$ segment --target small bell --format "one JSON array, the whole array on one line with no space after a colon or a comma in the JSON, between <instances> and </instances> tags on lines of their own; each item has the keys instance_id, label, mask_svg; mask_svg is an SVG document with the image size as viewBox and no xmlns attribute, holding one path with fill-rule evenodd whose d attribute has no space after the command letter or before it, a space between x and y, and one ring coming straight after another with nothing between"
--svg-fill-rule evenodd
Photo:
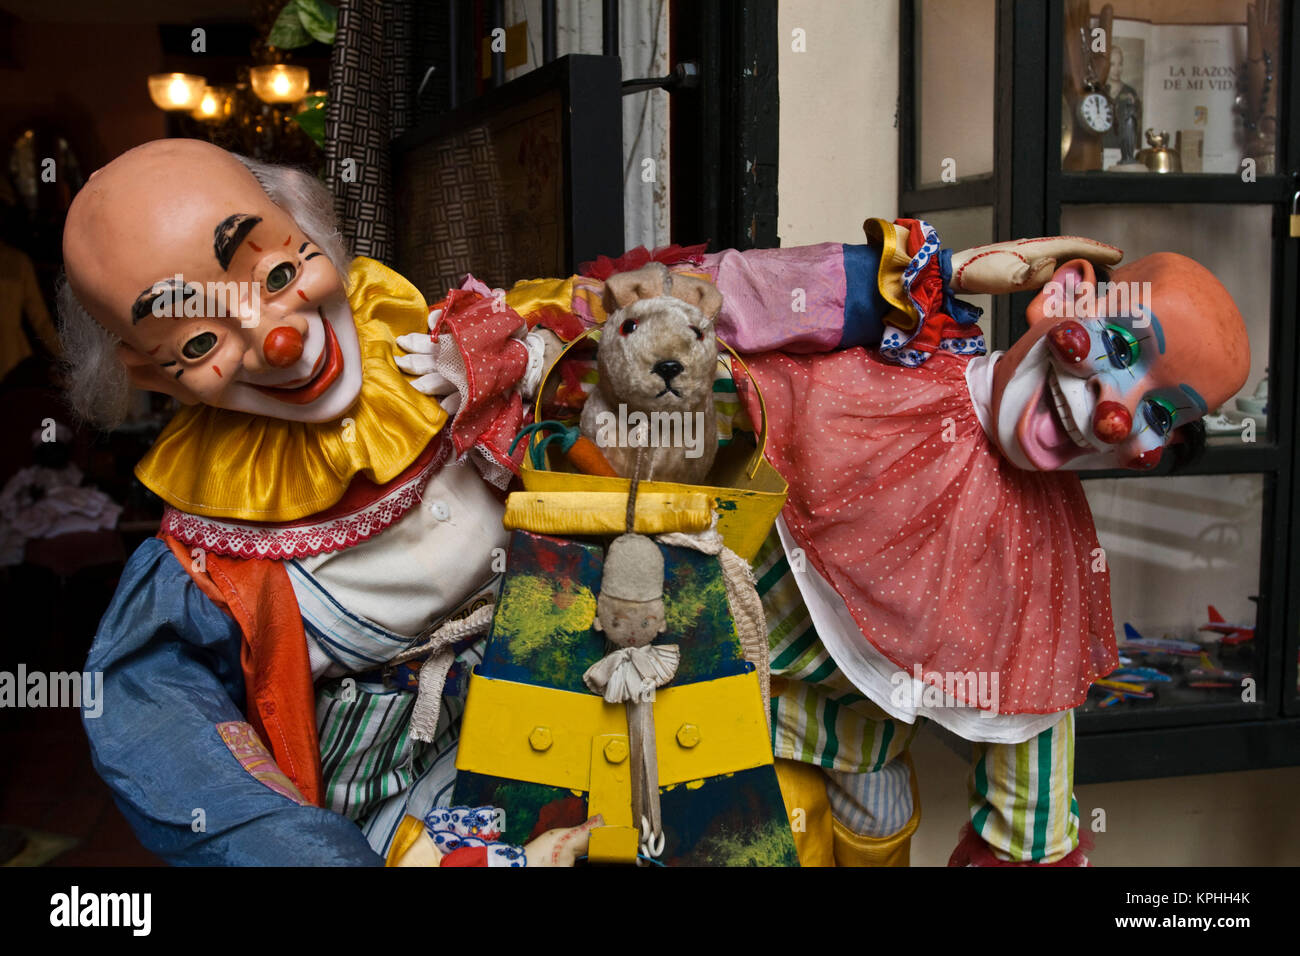
<instances>
[{"instance_id":1,"label":"small bell","mask_svg":"<svg viewBox=\"0 0 1300 956\"><path fill-rule=\"evenodd\" d=\"M1145 134L1149 147L1140 151L1137 155L1137 160L1144 163L1149 170L1158 173L1176 173L1182 171L1180 154L1169 145L1169 132L1163 131L1158 133L1153 129L1146 129Z\"/></svg>"}]
</instances>

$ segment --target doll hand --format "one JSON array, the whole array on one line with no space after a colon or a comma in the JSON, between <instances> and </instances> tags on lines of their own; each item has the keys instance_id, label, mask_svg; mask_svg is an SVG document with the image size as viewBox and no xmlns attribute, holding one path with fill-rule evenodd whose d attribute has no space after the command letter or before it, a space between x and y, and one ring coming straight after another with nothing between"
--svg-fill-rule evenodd
<instances>
[{"instance_id":1,"label":"doll hand","mask_svg":"<svg viewBox=\"0 0 1300 956\"><path fill-rule=\"evenodd\" d=\"M437 398L449 414L453 414L455 410L448 405L459 401L449 396L459 396L456 386L436 370L436 356L438 349L435 337L427 333L409 333L396 338L396 344L410 355L394 355L395 364L404 372L416 378L408 384L423 394ZM429 325L431 330L435 327L442 314L442 309L433 309L429 315Z\"/></svg>"},{"instance_id":2,"label":"doll hand","mask_svg":"<svg viewBox=\"0 0 1300 956\"><path fill-rule=\"evenodd\" d=\"M529 867L572 867L579 856L586 856L591 830L604 824L602 815L598 814L577 827L552 829L541 834L525 847Z\"/></svg>"},{"instance_id":3,"label":"doll hand","mask_svg":"<svg viewBox=\"0 0 1300 956\"><path fill-rule=\"evenodd\" d=\"M535 397L546 371L551 367L564 349L564 342L554 333L540 326L522 336L522 340L528 351L528 361L524 376L520 380L518 387L524 400L529 402Z\"/></svg>"},{"instance_id":4,"label":"doll hand","mask_svg":"<svg viewBox=\"0 0 1300 956\"><path fill-rule=\"evenodd\" d=\"M998 294L1039 289L1052 277L1059 262L1082 258L1096 265L1113 266L1124 256L1121 250L1097 241L1080 237L1044 237L1009 241L980 246L953 253L951 259L952 277L949 283L950 291L958 292Z\"/></svg>"}]
</instances>

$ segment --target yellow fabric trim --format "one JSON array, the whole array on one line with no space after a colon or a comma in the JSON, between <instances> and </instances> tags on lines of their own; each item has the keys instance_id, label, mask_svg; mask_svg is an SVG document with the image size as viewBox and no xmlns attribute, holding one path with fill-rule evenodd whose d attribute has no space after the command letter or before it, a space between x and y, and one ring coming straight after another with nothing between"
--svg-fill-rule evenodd
<instances>
[{"instance_id":1,"label":"yellow fabric trim","mask_svg":"<svg viewBox=\"0 0 1300 956\"><path fill-rule=\"evenodd\" d=\"M921 818L921 808L915 768L909 751L903 757L909 768L914 811L907 824L894 835L878 838L857 834L838 820L832 820L834 839L834 855L837 867L908 867L910 863L910 844Z\"/></svg>"},{"instance_id":2,"label":"yellow fabric trim","mask_svg":"<svg viewBox=\"0 0 1300 956\"><path fill-rule=\"evenodd\" d=\"M869 244L881 248L881 263L878 275L878 288L881 295L900 314L889 317L888 324L909 332L916 328L919 321L919 315L906 293L902 283L902 277L911 260L907 252L907 232L902 227L883 219L868 219L863 225Z\"/></svg>"},{"instance_id":3,"label":"yellow fabric trim","mask_svg":"<svg viewBox=\"0 0 1300 956\"><path fill-rule=\"evenodd\" d=\"M625 706L607 703L599 696L471 675L470 682L456 764L459 770L581 791L592 790L593 738L607 736L628 737ZM759 701L757 673L749 673L659 689L654 706L656 745L661 786L671 786L770 764L773 760Z\"/></svg>"},{"instance_id":4,"label":"yellow fabric trim","mask_svg":"<svg viewBox=\"0 0 1300 956\"><path fill-rule=\"evenodd\" d=\"M134 471L141 482L175 508L208 517L256 521L289 521L303 518L336 504L356 475L361 474L380 484L392 480L414 461L448 420L437 401L416 391L394 362L395 338L409 332L427 331L427 306L421 294L401 276L374 260L357 258L349 273L349 301L356 321L362 358L363 380L359 398L340 420L317 424L301 423L198 405L185 408L175 416Z\"/></svg>"},{"instance_id":5,"label":"yellow fabric trim","mask_svg":"<svg viewBox=\"0 0 1300 956\"><path fill-rule=\"evenodd\" d=\"M622 492L570 492L564 491L532 492L526 491L509 494L503 522L507 529L554 535L589 535L620 534L625 530L628 495ZM638 492L634 530L642 534L659 534L675 532L693 533L707 530L712 522L712 502L709 496L699 493Z\"/></svg>"},{"instance_id":6,"label":"yellow fabric trim","mask_svg":"<svg viewBox=\"0 0 1300 956\"><path fill-rule=\"evenodd\" d=\"M535 279L518 281L505 295L505 304L527 321L536 313L548 307L556 309L567 315L571 313L574 290L574 276L566 279Z\"/></svg>"},{"instance_id":7,"label":"yellow fabric trim","mask_svg":"<svg viewBox=\"0 0 1300 956\"><path fill-rule=\"evenodd\" d=\"M408 815L403 818L394 835L385 863L386 868L400 866L403 857L420 839L425 831L424 823L416 817Z\"/></svg>"},{"instance_id":8,"label":"yellow fabric trim","mask_svg":"<svg viewBox=\"0 0 1300 956\"><path fill-rule=\"evenodd\" d=\"M827 793L825 773L819 767L779 757L775 762L775 769L793 836L799 861L802 867L828 867L835 866L831 809Z\"/></svg>"}]
</instances>

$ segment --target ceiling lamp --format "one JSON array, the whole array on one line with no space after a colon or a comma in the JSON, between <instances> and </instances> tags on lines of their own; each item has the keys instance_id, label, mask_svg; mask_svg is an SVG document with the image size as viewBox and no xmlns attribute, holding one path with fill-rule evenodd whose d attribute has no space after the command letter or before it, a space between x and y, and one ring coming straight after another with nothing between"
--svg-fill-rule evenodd
<instances>
[{"instance_id":1,"label":"ceiling lamp","mask_svg":"<svg viewBox=\"0 0 1300 956\"><path fill-rule=\"evenodd\" d=\"M191 112L191 116L195 119L207 122L220 123L229 119L233 111L233 91L225 87L207 87L204 91L196 108Z\"/></svg>"},{"instance_id":2,"label":"ceiling lamp","mask_svg":"<svg viewBox=\"0 0 1300 956\"><path fill-rule=\"evenodd\" d=\"M192 111L199 107L203 94L207 87L205 77L183 73L163 73L150 75L147 80L151 99L158 108L170 111Z\"/></svg>"},{"instance_id":3,"label":"ceiling lamp","mask_svg":"<svg viewBox=\"0 0 1300 956\"><path fill-rule=\"evenodd\" d=\"M309 71L304 67L280 63L254 67L250 72L251 86L256 96L264 102L275 104L294 103L302 100L306 94L310 83Z\"/></svg>"}]
</instances>

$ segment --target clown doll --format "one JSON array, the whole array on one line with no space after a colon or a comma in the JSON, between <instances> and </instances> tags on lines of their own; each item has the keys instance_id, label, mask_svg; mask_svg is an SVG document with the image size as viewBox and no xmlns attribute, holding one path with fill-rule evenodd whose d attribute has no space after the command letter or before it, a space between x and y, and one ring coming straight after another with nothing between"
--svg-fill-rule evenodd
<instances>
[{"instance_id":1,"label":"clown doll","mask_svg":"<svg viewBox=\"0 0 1300 956\"><path fill-rule=\"evenodd\" d=\"M802 810L808 826L795 834L803 864L905 865L920 812L908 746L926 718L973 742L969 819L951 863L1085 865L1073 792L1073 708L1084 701L1090 682L1117 667L1107 568L1075 470L1103 468L1151 469L1167 454L1187 458L1204 442L1200 418L1240 389L1250 369L1244 324L1228 293L1205 268L1179 255L1156 254L1115 270L1121 251L1084 238L1020 240L952 253L925 222L870 220L865 243L701 255L698 250L672 253L674 271L714 282L723 295L717 334L747 357L751 377L766 398L769 458L791 487L781 520L754 564L770 637L774 747L787 808ZM1040 289L1026 315L1031 329L1005 353L986 354L975 310L952 294L1010 292ZM556 324L557 301L571 300L570 317L585 324L605 318L585 276L562 282L521 283L506 297L523 315ZM664 283L651 264L634 284ZM741 383L743 396L756 422L759 402Z\"/></svg>"},{"instance_id":2,"label":"clown doll","mask_svg":"<svg viewBox=\"0 0 1300 956\"><path fill-rule=\"evenodd\" d=\"M469 292L461 297L456 332L482 351L455 361L464 392L438 403L412 388L394 362L394 338L426 326L430 310L417 290L379 263L360 258L349 264L322 186L304 174L245 161L197 140L167 140L134 148L93 176L69 210L64 246L67 280L59 301L74 405L86 419L111 425L132 385L170 394L184 405L137 468L138 478L167 503L162 531L132 555L98 633L86 669L104 673L104 714L85 720L94 762L145 845L172 863L374 864L411 857L423 865L566 864L583 854L588 826L540 833L525 848L500 846L495 808L447 809L466 673L479 660L478 634L494 599L493 550L506 544L498 493L510 474L495 449L495 421L513 435L520 403L514 387L542 358L542 344L516 316ZM422 733L412 732L417 682L425 688Z\"/></svg>"}]
</instances>

